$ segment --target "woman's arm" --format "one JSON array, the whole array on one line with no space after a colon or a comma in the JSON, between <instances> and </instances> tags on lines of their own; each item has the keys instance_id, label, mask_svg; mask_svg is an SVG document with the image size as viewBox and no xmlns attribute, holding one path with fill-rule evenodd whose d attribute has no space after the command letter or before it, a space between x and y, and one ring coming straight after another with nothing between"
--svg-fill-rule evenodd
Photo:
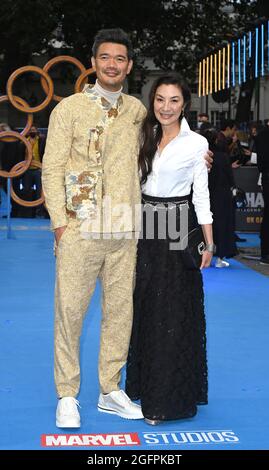
<instances>
[{"instance_id":1,"label":"woman's arm","mask_svg":"<svg viewBox=\"0 0 269 470\"><path fill-rule=\"evenodd\" d=\"M208 267L209 267L211 262L214 250L213 236L212 229L212 224L205 224L201 225L205 240L206 244L206 248L202 256L202 260L200 268L201 269Z\"/></svg>"},{"instance_id":2,"label":"woman's arm","mask_svg":"<svg viewBox=\"0 0 269 470\"><path fill-rule=\"evenodd\" d=\"M212 224L212 214L210 210L210 202L208 186L208 173L206 165L204 156L208 148L208 144L205 138L202 142L197 143L197 152L196 152L193 170L193 195L192 199L197 217L198 223L201 225L208 224Z\"/></svg>"},{"instance_id":3,"label":"woman's arm","mask_svg":"<svg viewBox=\"0 0 269 470\"><path fill-rule=\"evenodd\" d=\"M213 246L212 223L212 214L210 210L210 202L208 186L208 173L204 159L204 155L208 146L206 140L197 152L194 168L193 181L193 202L198 221L202 228L207 247L203 254L200 269L211 266L210 265L213 254Z\"/></svg>"}]
</instances>

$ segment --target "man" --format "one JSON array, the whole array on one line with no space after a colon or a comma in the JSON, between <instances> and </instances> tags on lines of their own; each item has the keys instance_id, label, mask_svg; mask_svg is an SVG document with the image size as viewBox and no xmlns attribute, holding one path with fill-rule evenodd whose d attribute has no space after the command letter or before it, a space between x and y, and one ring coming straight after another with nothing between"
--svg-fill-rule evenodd
<instances>
[{"instance_id":1,"label":"man","mask_svg":"<svg viewBox=\"0 0 269 470\"><path fill-rule=\"evenodd\" d=\"M230 155L231 151L231 146L233 142L233 139L236 133L236 125L234 120L230 119L225 119L221 121L220 126L220 131L218 134L218 146L220 150Z\"/></svg>"},{"instance_id":2,"label":"man","mask_svg":"<svg viewBox=\"0 0 269 470\"><path fill-rule=\"evenodd\" d=\"M197 128L198 130L200 129L202 124L205 123L209 123L209 115L206 113L199 113L198 116Z\"/></svg>"},{"instance_id":3,"label":"man","mask_svg":"<svg viewBox=\"0 0 269 470\"><path fill-rule=\"evenodd\" d=\"M261 172L261 177L262 191L264 202L263 219L261 225L260 231L261 249L261 256L260 263L265 265L269 265L269 127L267 126L260 132L259 132L255 139L256 148L257 154L257 163L260 174Z\"/></svg>"},{"instance_id":4,"label":"man","mask_svg":"<svg viewBox=\"0 0 269 470\"><path fill-rule=\"evenodd\" d=\"M56 410L56 423L58 427L80 427L80 419L76 397L80 387L79 342L83 319L96 284L97 276L101 278L103 295L101 334L99 361L99 379L101 391L98 404L99 411L116 414L127 419L143 419L140 406L131 402L123 390L119 390L120 374L127 357L132 324L133 302L132 298L136 259L136 241L133 235L135 228L133 218L121 217L120 210L123 203L132 214L136 205L140 203L140 185L137 164L140 125L145 115L145 108L139 100L122 93L122 85L126 76L131 72L133 52L129 38L121 29L101 30L96 36L93 47L92 64L96 71L97 81L93 87L89 86L82 92L64 99L56 106L51 115L43 166L43 188L54 231L57 250L57 269L55 311L55 377L57 393L60 399ZM106 228L108 218L98 227L95 222L102 219L103 201L109 199L111 220Z\"/></svg>"},{"instance_id":5,"label":"man","mask_svg":"<svg viewBox=\"0 0 269 470\"><path fill-rule=\"evenodd\" d=\"M40 169L33 165L30 165L29 169L23 174L22 180L25 194L25 198L31 200L32 198L32 188L35 184L35 200L39 199L41 196L41 173ZM32 125L30 129L27 137L32 147L32 159L33 161L41 163L42 161L45 148L45 138L39 132L36 126ZM37 217L44 217L45 212L41 205L36 208L35 213Z\"/></svg>"},{"instance_id":6,"label":"man","mask_svg":"<svg viewBox=\"0 0 269 470\"><path fill-rule=\"evenodd\" d=\"M0 168L5 171L11 171L12 167L25 159L25 146L18 140L12 141L10 142L2 140L0 142ZM12 200L11 207L11 217L20 217L21 206ZM16 194L20 194L20 178L13 178L13 188ZM0 131L15 131L16 129L11 127L8 123L0 123ZM0 177L0 191L2 186L2 188L5 193L7 193L7 178ZM3 193L3 199L6 200L6 197Z\"/></svg>"},{"instance_id":7,"label":"man","mask_svg":"<svg viewBox=\"0 0 269 470\"><path fill-rule=\"evenodd\" d=\"M220 131L218 135L218 149L225 153L229 156L232 168L235 169L239 168L241 165L240 161L242 156L239 142L236 134L236 130L237 130L235 121L232 119L225 119L221 121L220 127ZM236 242L246 242L247 240L238 236L235 231L234 236ZM236 205L234 200L233 208L234 214L233 213L234 221L234 226L235 228L236 210ZM235 182L234 183L234 193L236 193ZM229 264L225 262L227 267Z\"/></svg>"}]
</instances>

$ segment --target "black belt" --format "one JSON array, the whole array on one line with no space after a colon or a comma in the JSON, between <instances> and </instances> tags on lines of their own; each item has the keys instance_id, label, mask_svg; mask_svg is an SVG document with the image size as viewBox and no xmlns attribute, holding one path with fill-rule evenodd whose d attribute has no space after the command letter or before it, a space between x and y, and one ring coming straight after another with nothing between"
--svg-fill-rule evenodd
<instances>
[{"instance_id":1,"label":"black belt","mask_svg":"<svg viewBox=\"0 0 269 470\"><path fill-rule=\"evenodd\" d=\"M156 197L148 195L142 194L142 203L145 205L149 205L162 207L169 208L183 204L187 204L191 203L191 195L182 196L178 197L170 197L166 198L162 197Z\"/></svg>"}]
</instances>

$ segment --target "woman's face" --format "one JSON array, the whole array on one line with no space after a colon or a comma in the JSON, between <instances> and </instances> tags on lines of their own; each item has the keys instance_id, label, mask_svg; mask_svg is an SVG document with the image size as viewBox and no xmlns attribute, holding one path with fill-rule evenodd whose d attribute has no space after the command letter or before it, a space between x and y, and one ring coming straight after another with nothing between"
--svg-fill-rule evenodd
<instances>
[{"instance_id":1,"label":"woman's face","mask_svg":"<svg viewBox=\"0 0 269 470\"><path fill-rule=\"evenodd\" d=\"M155 94L154 103L154 110L155 116L162 126L170 126L177 123L178 125L178 120L184 107L184 101L181 89L176 86L171 84L167 85L162 83L157 89Z\"/></svg>"}]
</instances>

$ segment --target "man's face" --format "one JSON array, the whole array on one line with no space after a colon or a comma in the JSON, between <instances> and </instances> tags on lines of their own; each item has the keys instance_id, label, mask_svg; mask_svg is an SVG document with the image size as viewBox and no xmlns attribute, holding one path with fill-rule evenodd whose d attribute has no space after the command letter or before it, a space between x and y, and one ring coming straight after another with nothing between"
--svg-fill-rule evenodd
<instances>
[{"instance_id":1,"label":"man's face","mask_svg":"<svg viewBox=\"0 0 269 470\"><path fill-rule=\"evenodd\" d=\"M229 127L228 126L225 130L226 137L228 137L233 138L236 134L236 126L231 127L233 128Z\"/></svg>"},{"instance_id":2,"label":"man's face","mask_svg":"<svg viewBox=\"0 0 269 470\"><path fill-rule=\"evenodd\" d=\"M32 138L36 136L38 133L37 128L34 126L32 126L29 132L29 134Z\"/></svg>"},{"instance_id":3,"label":"man's face","mask_svg":"<svg viewBox=\"0 0 269 470\"><path fill-rule=\"evenodd\" d=\"M107 42L100 45L97 51L96 58L92 57L92 63L93 67L96 71L98 82L106 90L114 92L120 90L125 78L130 72L133 64L133 60L128 60L127 49L125 45Z\"/></svg>"},{"instance_id":4,"label":"man's face","mask_svg":"<svg viewBox=\"0 0 269 470\"><path fill-rule=\"evenodd\" d=\"M203 115L198 115L198 122L204 123L202 122L208 122L208 117Z\"/></svg>"}]
</instances>

